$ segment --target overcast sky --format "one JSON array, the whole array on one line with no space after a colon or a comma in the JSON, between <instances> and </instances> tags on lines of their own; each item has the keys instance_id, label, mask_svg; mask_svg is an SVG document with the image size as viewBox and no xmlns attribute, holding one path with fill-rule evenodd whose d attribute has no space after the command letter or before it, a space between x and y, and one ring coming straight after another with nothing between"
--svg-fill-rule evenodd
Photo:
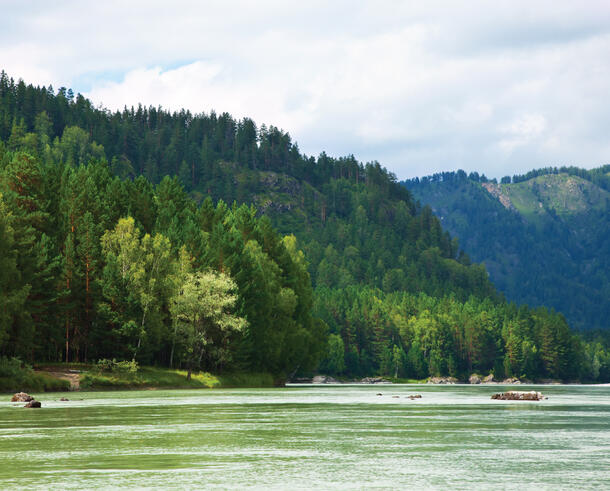
<instances>
[{"instance_id":1,"label":"overcast sky","mask_svg":"<svg viewBox=\"0 0 610 491\"><path fill-rule=\"evenodd\" d=\"M117 1L65 2L0 0L0 66L11 76L38 85L68 86L112 110L141 103L172 109L187 108L194 112L227 111L237 117L251 116L258 124L273 124L289 132L306 154L316 155L323 151L336 156L353 154L362 161L378 160L401 179L461 168L499 177L549 165L573 164L589 168L610 162L610 1L412 1L255 1L241 2Z\"/></svg>"}]
</instances>

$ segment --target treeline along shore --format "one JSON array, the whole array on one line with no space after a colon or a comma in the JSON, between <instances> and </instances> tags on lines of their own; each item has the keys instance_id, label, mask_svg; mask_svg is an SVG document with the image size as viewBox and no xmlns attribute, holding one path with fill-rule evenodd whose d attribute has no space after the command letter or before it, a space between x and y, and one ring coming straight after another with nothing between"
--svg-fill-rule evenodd
<instances>
[{"instance_id":1,"label":"treeline along shore","mask_svg":"<svg viewBox=\"0 0 610 491\"><path fill-rule=\"evenodd\" d=\"M303 155L287 133L222 114L170 113L159 108L126 109L117 113L94 108L90 101L63 88L34 87L1 74L0 85L0 379L17 365L79 362L98 365L99 359L184 370L191 380L200 370L216 374L267 373L276 381L320 372L341 377L385 376L422 379L432 375L466 378L474 372L502 377L596 381L610 380L610 358L604 338L585 341L571 330L562 315L551 310L507 303L491 284L483 265L473 264L427 207L421 207L378 162L363 164L350 157L336 159L323 154L316 158Z\"/></svg>"}]
</instances>

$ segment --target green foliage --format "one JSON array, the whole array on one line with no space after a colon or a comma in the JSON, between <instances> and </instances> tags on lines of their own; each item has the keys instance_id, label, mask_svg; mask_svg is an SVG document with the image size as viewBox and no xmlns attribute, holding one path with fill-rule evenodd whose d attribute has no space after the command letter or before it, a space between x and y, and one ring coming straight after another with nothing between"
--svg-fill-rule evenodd
<instances>
[{"instance_id":1,"label":"green foliage","mask_svg":"<svg viewBox=\"0 0 610 491\"><path fill-rule=\"evenodd\" d=\"M605 376L606 347L585 349L572 336L561 317L543 310L521 312L501 300L482 265L472 264L427 206L422 208L390 173L376 162L362 164L353 157L332 158L323 153L316 158L303 156L289 135L274 127L257 126L249 119L237 121L228 114L193 114L140 107L115 113L97 109L80 94L75 98L10 80L4 73L0 74L0 272L0 355L21 357L30 361L84 361L95 359L131 359L143 364L197 366L210 371L272 373L279 381L299 371L315 370L321 357L330 372L364 376L378 372L397 377L490 370L538 376ZM230 278L231 289L218 297L231 300L231 315L248 323L235 330L220 318L195 308L210 290L197 292L195 279L209 271L217 278ZM140 369L137 373L91 372L85 376L85 385L140 385L147 375Z\"/></svg>"},{"instance_id":2,"label":"green foliage","mask_svg":"<svg viewBox=\"0 0 610 491\"><path fill-rule=\"evenodd\" d=\"M247 324L246 320L232 313L238 296L234 294L237 284L226 274L207 271L186 274L176 294L172 299L170 308L173 320L178 328L177 333L182 338L183 352L187 362L189 379L193 366L199 365L208 346L213 347L221 358L227 359L226 348L228 338L233 331L242 331Z\"/></svg>"},{"instance_id":3,"label":"green foliage","mask_svg":"<svg viewBox=\"0 0 610 491\"><path fill-rule=\"evenodd\" d=\"M0 356L0 392L35 391L66 391L70 389L70 382L58 379L42 372L34 372L30 366L24 363L18 358L11 358L4 356Z\"/></svg>"},{"instance_id":4,"label":"green foliage","mask_svg":"<svg viewBox=\"0 0 610 491\"><path fill-rule=\"evenodd\" d=\"M154 367L140 367L136 376L125 372L98 373L91 371L84 373L81 377L80 387L88 389L133 389L149 387L160 388L217 388L240 387L273 387L274 379L270 374L262 373L249 373L213 375L206 372L194 372L189 380L186 370L173 370Z\"/></svg>"},{"instance_id":5,"label":"green foliage","mask_svg":"<svg viewBox=\"0 0 610 491\"><path fill-rule=\"evenodd\" d=\"M608 165L597 169L587 170L573 167L540 169L521 176L514 176L512 182L499 185L489 182L482 183L478 175L467 176L463 171L441 174L405 182L405 186L422 202L430 204L438 215L443 217L443 225L459 238L463 247L475 260L484 262L494 283L510 300L535 306L544 305L552 307L564 314L572 326L580 330L608 328L610 315L610 186Z\"/></svg>"},{"instance_id":6,"label":"green foliage","mask_svg":"<svg viewBox=\"0 0 610 491\"><path fill-rule=\"evenodd\" d=\"M24 370L29 370L32 368L23 365L22 361L18 358L14 357L10 358L3 355L0 359L0 377L5 378L15 377L16 378L20 376Z\"/></svg>"},{"instance_id":7,"label":"green foliage","mask_svg":"<svg viewBox=\"0 0 610 491\"><path fill-rule=\"evenodd\" d=\"M135 360L127 361L116 361L116 359L99 359L95 366L93 370L99 373L113 373L136 374L139 368L138 364Z\"/></svg>"},{"instance_id":8,"label":"green foliage","mask_svg":"<svg viewBox=\"0 0 610 491\"><path fill-rule=\"evenodd\" d=\"M341 375L345 369L345 348L343 340L338 334L330 334L328 338L327 349L323 360L320 366L320 370L321 372L333 375Z\"/></svg>"},{"instance_id":9,"label":"green foliage","mask_svg":"<svg viewBox=\"0 0 610 491\"><path fill-rule=\"evenodd\" d=\"M318 298L323 299L316 306L316 314L321 316L330 327L333 350L330 346L321 367L332 367L337 356L336 345L344 346L346 373L354 377L375 372L394 378L422 379L429 376L452 376L466 380L471 373L494 373L496 377L513 376L533 379L562 379L581 378L591 380L600 377L595 366L604 366L607 351L600 347L599 353L590 345L585 349L582 342L570 329L562 316L546 309L516 308L514 304L479 299L473 296L463 302L452 296L439 298L421 294L416 295L405 292L387 294L379 290L352 287L344 290L318 289Z\"/></svg>"}]
</instances>

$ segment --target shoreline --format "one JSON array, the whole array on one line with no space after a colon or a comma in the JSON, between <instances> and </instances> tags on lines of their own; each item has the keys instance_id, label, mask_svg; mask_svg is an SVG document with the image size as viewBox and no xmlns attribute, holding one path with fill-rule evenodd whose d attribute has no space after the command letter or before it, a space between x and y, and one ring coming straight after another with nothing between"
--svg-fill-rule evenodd
<instances>
[{"instance_id":1,"label":"shoreline","mask_svg":"<svg viewBox=\"0 0 610 491\"><path fill-rule=\"evenodd\" d=\"M440 385L500 387L541 386L610 386L610 383L585 383L578 381L541 380L534 381L509 378L499 381L494 380L490 376L484 377L474 374L467 380L460 380L450 377L433 377L419 380L374 376L351 379L342 379L320 374L312 377L302 377L289 380L266 373L249 373L213 374L206 372L193 372L191 380L187 380L187 372L183 370L155 367L140 367L137 372L103 372L92 370L90 366L82 364L40 364L31 372L35 378L49 380L56 383L42 386L31 385L21 380L15 380L14 384L7 380L2 385L1 393L9 394L21 391L45 393L58 392L108 392L112 391L216 389L231 388L266 388L291 386L384 385L436 386Z\"/></svg>"}]
</instances>

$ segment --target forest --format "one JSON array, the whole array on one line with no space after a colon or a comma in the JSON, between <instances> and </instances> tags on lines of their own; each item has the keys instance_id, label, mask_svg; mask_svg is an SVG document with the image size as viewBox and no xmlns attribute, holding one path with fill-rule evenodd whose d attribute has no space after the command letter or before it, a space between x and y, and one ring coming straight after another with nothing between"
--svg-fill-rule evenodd
<instances>
[{"instance_id":1,"label":"forest","mask_svg":"<svg viewBox=\"0 0 610 491\"><path fill-rule=\"evenodd\" d=\"M580 331L597 330L608 330L610 314L610 191L610 165L588 170L573 167L547 168L529 172L522 176L507 176L497 183L475 173L468 175L463 171L444 173L404 182L405 186L423 203L428 203L441 218L443 226L460 239L461 244L474 260L484 262L494 284L509 300L534 306L550 306L563 313L572 327ZM504 203L490 193L489 189L502 197Z\"/></svg>"},{"instance_id":2,"label":"forest","mask_svg":"<svg viewBox=\"0 0 610 491\"><path fill-rule=\"evenodd\" d=\"M489 280L485 267L470 260L428 207L422 207L379 162L360 163L353 157L305 156L286 132L245 119L237 121L228 114L195 114L139 107L113 113L64 88L36 87L11 79L3 71L0 77L0 275L0 357L18 357L25 362L56 361L135 360L145 365L186 367L190 370L270 372L284 378L318 371L348 377L378 374L407 379L448 374L462 379L472 372L525 378L599 381L610 379L610 354L604 338L584 340L571 330L562 315L551 310L507 303Z\"/></svg>"}]
</instances>

